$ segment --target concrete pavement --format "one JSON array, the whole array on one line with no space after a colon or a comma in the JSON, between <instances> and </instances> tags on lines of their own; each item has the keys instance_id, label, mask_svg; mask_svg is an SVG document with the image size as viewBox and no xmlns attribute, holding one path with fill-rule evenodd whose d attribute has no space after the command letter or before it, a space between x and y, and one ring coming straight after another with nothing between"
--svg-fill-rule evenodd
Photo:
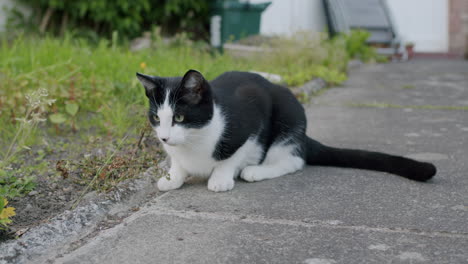
<instances>
[{"instance_id":1,"label":"concrete pavement","mask_svg":"<svg viewBox=\"0 0 468 264\"><path fill-rule=\"evenodd\" d=\"M185 185L182 189L168 192L156 197L120 224L74 244L62 246L62 253L48 256L48 263L300 263L320 264L341 263L468 263L468 63L459 61L419 61L381 65L366 65L352 71L349 80L341 87L331 89L313 101L306 109L309 121L308 134L326 144L343 147L368 149L404 155L434 162L439 170L436 176L430 183L418 183L384 173L339 168L309 167L300 172L272 180L255 183L236 182L234 190L224 193L215 193L208 191L204 182L193 182Z\"/></svg>"}]
</instances>

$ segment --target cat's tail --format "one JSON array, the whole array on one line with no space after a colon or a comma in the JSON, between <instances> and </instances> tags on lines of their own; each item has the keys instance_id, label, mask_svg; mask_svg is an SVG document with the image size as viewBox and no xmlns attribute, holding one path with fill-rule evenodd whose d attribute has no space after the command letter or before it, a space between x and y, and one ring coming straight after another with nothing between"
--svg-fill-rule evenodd
<instances>
[{"instance_id":1,"label":"cat's tail","mask_svg":"<svg viewBox=\"0 0 468 264\"><path fill-rule=\"evenodd\" d=\"M348 149L343 149L326 146L308 137L306 138L306 162L310 165L340 167L353 168L386 172L398 175L416 181L426 181L432 178L436 173L436 168L432 163L421 162L404 157L391 155L383 153L360 150Z\"/></svg>"}]
</instances>

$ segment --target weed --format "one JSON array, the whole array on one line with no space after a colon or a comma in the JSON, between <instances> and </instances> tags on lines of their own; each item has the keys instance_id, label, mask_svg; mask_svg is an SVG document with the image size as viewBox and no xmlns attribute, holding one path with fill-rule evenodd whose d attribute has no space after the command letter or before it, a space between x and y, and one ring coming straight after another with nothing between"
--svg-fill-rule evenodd
<instances>
[{"instance_id":1,"label":"weed","mask_svg":"<svg viewBox=\"0 0 468 264\"><path fill-rule=\"evenodd\" d=\"M141 151L143 148L143 141L150 136L152 130L146 122L144 127L140 127L140 134L134 143L129 143L128 135L126 135L117 143L116 147L105 155L97 157L87 157L84 159L76 161L72 160L62 161L57 162L56 168L65 179L70 173L77 172L80 176L76 183L87 186L82 193L73 206L74 207L79 203L83 195L90 190L102 192L108 191L115 187L120 182L127 179L133 178L137 176L148 168L157 166L163 156L161 149L152 149L152 151Z\"/></svg>"},{"instance_id":2,"label":"weed","mask_svg":"<svg viewBox=\"0 0 468 264\"><path fill-rule=\"evenodd\" d=\"M7 207L8 203L8 200L0 197L0 230L3 230L7 228L8 224L9 224L13 221L9 218L16 215L14 207Z\"/></svg>"},{"instance_id":3,"label":"weed","mask_svg":"<svg viewBox=\"0 0 468 264\"><path fill-rule=\"evenodd\" d=\"M77 103L68 102L70 103L65 104L65 110L66 114L58 113L50 114L49 119L52 123L56 125L61 124L67 122L69 123L71 127L73 132L77 132L76 117L79 107Z\"/></svg>"},{"instance_id":4,"label":"weed","mask_svg":"<svg viewBox=\"0 0 468 264\"><path fill-rule=\"evenodd\" d=\"M27 141L35 131L39 123L46 121L43 117L45 110L46 106L49 106L56 101L55 100L47 98L48 94L46 89L40 89L24 96L27 101L27 106L26 111L24 116L20 118L18 117L14 120L17 125L16 130L9 146L4 154L2 154L0 164L0 169L4 169L9 163L14 156L23 148L28 149Z\"/></svg>"},{"instance_id":5,"label":"weed","mask_svg":"<svg viewBox=\"0 0 468 264\"><path fill-rule=\"evenodd\" d=\"M34 181L35 178L31 176L20 177L14 176L19 172L16 170L0 170L0 197L12 198L19 197L25 195L34 189L36 185Z\"/></svg>"},{"instance_id":6,"label":"weed","mask_svg":"<svg viewBox=\"0 0 468 264\"><path fill-rule=\"evenodd\" d=\"M352 58L359 59L365 62L373 61L380 62L386 62L385 56L378 55L375 49L366 43L367 39L372 35L368 31L362 30L353 30L348 34L339 36L338 38L344 38L345 42L347 54Z\"/></svg>"},{"instance_id":7,"label":"weed","mask_svg":"<svg viewBox=\"0 0 468 264\"><path fill-rule=\"evenodd\" d=\"M413 89L416 87L413 85L404 85L400 88L405 89Z\"/></svg>"},{"instance_id":8,"label":"weed","mask_svg":"<svg viewBox=\"0 0 468 264\"><path fill-rule=\"evenodd\" d=\"M47 89L39 89L26 95L25 94L26 104L26 108L24 116L15 118L16 130L6 151L1 157L0 164L0 201L4 202L0 206L0 224L5 227L12 221L8 218L15 215L12 212L11 208L5 208L7 201L5 198L14 198L28 193L35 188L34 177L19 177L15 175L20 171L11 168L10 165L17 157L21 149L30 149L27 145L29 139L36 131L38 124L45 121L43 117L46 107L51 105L55 100L46 98L48 97Z\"/></svg>"}]
</instances>

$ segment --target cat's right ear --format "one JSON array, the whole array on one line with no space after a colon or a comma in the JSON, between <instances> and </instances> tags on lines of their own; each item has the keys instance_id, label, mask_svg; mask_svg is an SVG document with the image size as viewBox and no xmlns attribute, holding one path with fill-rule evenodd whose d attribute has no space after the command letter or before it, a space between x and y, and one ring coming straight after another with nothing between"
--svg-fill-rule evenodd
<instances>
[{"instance_id":1,"label":"cat's right ear","mask_svg":"<svg viewBox=\"0 0 468 264\"><path fill-rule=\"evenodd\" d=\"M154 77L147 75L142 74L137 72L136 75L141 84L144 86L147 97L150 97L151 93L156 87L157 86L155 82Z\"/></svg>"},{"instance_id":2,"label":"cat's right ear","mask_svg":"<svg viewBox=\"0 0 468 264\"><path fill-rule=\"evenodd\" d=\"M190 104L195 105L199 103L202 98L204 93L208 88L206 81L201 73L195 70L189 70L184 76L181 82L183 89L182 96L184 100Z\"/></svg>"}]
</instances>

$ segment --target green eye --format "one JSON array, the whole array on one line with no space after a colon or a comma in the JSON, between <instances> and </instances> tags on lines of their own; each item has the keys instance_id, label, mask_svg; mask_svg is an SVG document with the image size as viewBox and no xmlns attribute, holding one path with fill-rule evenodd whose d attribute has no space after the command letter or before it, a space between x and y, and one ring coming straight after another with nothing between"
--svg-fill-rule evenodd
<instances>
[{"instance_id":1,"label":"green eye","mask_svg":"<svg viewBox=\"0 0 468 264\"><path fill-rule=\"evenodd\" d=\"M157 115L153 115L154 120L158 122L160 121L160 119Z\"/></svg>"},{"instance_id":2,"label":"green eye","mask_svg":"<svg viewBox=\"0 0 468 264\"><path fill-rule=\"evenodd\" d=\"M182 122L184 120L184 116L182 115L175 115L175 119L174 117L175 122Z\"/></svg>"}]
</instances>

